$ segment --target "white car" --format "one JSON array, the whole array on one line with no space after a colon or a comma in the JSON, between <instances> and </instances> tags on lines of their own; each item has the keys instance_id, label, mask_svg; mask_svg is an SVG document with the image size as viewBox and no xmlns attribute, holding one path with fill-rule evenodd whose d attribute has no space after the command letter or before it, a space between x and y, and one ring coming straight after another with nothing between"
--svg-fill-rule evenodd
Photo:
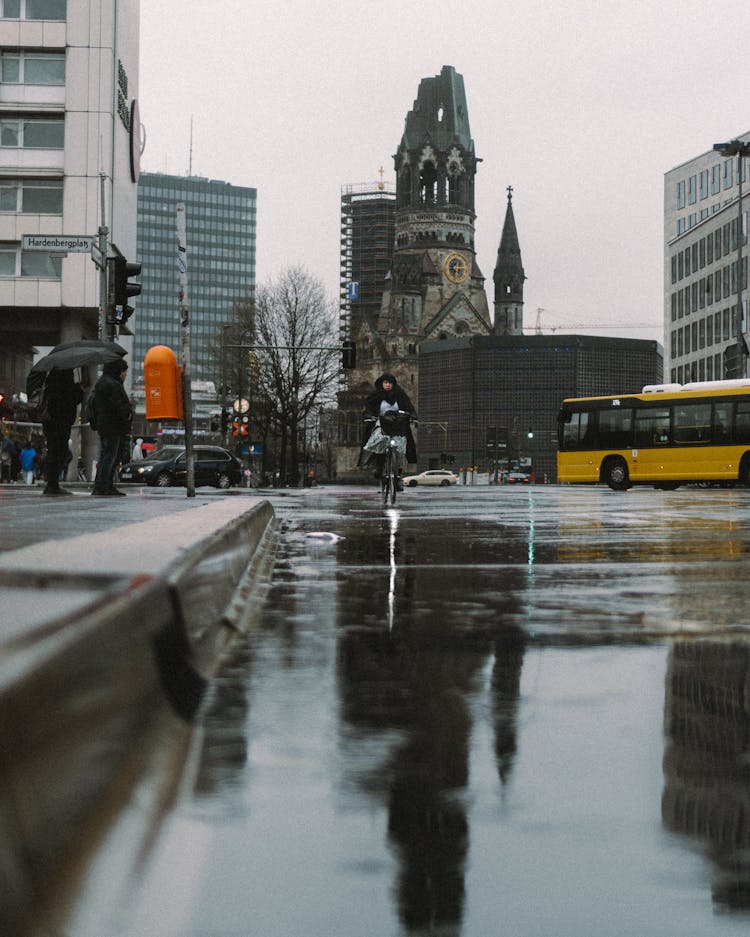
<instances>
[{"instance_id":1,"label":"white car","mask_svg":"<svg viewBox=\"0 0 750 937\"><path fill-rule=\"evenodd\" d=\"M446 470L428 470L415 475L403 477L403 484L412 487L420 485L439 486L447 486L457 484L459 479L452 471Z\"/></svg>"}]
</instances>

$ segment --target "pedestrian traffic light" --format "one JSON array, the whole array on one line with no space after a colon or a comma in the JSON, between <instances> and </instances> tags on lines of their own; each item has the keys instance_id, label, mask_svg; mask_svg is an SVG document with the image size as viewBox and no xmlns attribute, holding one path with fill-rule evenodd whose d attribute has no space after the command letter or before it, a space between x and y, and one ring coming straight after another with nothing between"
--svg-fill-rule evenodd
<instances>
[{"instance_id":1,"label":"pedestrian traffic light","mask_svg":"<svg viewBox=\"0 0 750 937\"><path fill-rule=\"evenodd\" d=\"M527 438L529 439L533 439L534 437L534 432L530 427L527 432Z\"/></svg>"},{"instance_id":2,"label":"pedestrian traffic light","mask_svg":"<svg viewBox=\"0 0 750 937\"><path fill-rule=\"evenodd\" d=\"M135 310L128 303L130 298L139 295L143 289L139 283L130 282L130 278L138 276L141 272L142 264L129 262L123 256L117 256L108 260L111 283L109 292L114 306L114 323L118 328L119 334L132 335L126 323Z\"/></svg>"},{"instance_id":3,"label":"pedestrian traffic light","mask_svg":"<svg viewBox=\"0 0 750 937\"><path fill-rule=\"evenodd\" d=\"M341 362L343 370L350 370L356 368L356 343L351 340L345 340L342 344L342 357Z\"/></svg>"}]
</instances>

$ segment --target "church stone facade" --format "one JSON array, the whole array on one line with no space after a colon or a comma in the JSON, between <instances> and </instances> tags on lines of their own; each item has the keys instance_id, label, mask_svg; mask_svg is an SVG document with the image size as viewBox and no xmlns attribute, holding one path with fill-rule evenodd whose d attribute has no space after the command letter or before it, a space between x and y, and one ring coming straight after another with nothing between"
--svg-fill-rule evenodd
<instances>
[{"instance_id":1,"label":"church stone facade","mask_svg":"<svg viewBox=\"0 0 750 937\"><path fill-rule=\"evenodd\" d=\"M364 399L383 370L393 372L418 408L419 347L422 342L494 334L482 274L475 255L475 179L478 162L471 134L463 78L450 66L444 66L438 76L422 79L394 159L396 178L395 242L378 315L352 317L348 337L355 341L358 351L357 369L347 373L347 387L338 396L340 423L338 473L341 480L356 478ZM512 320L513 335L522 329L522 293L524 277L509 197L510 222L506 223L495 273L495 315L500 307L503 311L504 333Z\"/></svg>"}]
</instances>

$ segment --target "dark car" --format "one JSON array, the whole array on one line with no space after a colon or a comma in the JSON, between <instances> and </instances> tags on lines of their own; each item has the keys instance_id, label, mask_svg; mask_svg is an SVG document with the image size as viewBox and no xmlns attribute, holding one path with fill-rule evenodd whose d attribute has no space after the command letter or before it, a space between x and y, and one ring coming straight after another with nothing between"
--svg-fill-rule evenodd
<instances>
[{"instance_id":1,"label":"dark car","mask_svg":"<svg viewBox=\"0 0 750 937\"><path fill-rule=\"evenodd\" d=\"M185 446L168 445L149 454L142 460L133 461L122 467L119 479L124 482L142 483L150 486L167 487L186 484L187 467ZM194 462L195 486L212 486L223 489L240 484L242 477L242 465L231 453L220 447L199 445L193 448Z\"/></svg>"}]
</instances>

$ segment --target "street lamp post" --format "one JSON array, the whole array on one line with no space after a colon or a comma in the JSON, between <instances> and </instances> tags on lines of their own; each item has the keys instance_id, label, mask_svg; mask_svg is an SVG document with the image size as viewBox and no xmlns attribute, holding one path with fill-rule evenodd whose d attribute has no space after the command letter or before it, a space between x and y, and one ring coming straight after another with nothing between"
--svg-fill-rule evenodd
<instances>
[{"instance_id":1,"label":"street lamp post","mask_svg":"<svg viewBox=\"0 0 750 937\"><path fill-rule=\"evenodd\" d=\"M743 244L742 180L743 158L750 156L750 142L744 142L738 139L734 139L729 142L714 144L713 149L725 157L737 156L738 188L737 252L737 313L735 331L737 361L744 378L746 370L745 356L747 347L744 339L742 323L743 308L742 304L743 274L742 266L743 254L742 248Z\"/></svg>"}]
</instances>

